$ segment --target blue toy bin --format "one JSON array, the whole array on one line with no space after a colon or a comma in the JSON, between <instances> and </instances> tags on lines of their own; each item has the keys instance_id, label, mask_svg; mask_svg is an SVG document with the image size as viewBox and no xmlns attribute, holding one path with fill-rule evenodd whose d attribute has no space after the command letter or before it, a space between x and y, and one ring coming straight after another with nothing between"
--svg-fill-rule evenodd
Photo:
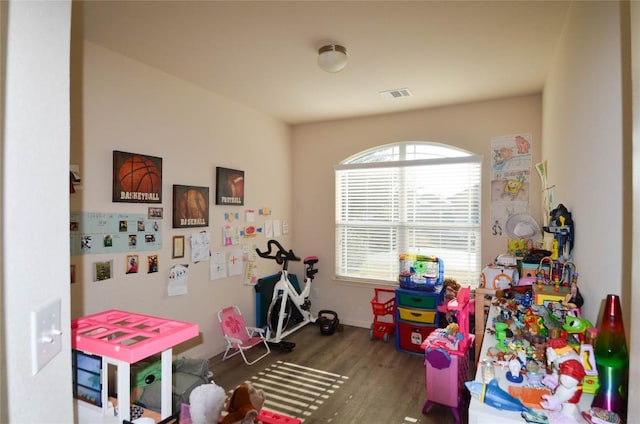
<instances>
[{"instance_id":1,"label":"blue toy bin","mask_svg":"<svg viewBox=\"0 0 640 424\"><path fill-rule=\"evenodd\" d=\"M399 260L399 284L401 288L420 291L435 291L437 287L442 285L444 280L444 265L442 260L436 257L430 256L411 254L401 254Z\"/></svg>"},{"instance_id":2,"label":"blue toy bin","mask_svg":"<svg viewBox=\"0 0 640 424\"><path fill-rule=\"evenodd\" d=\"M437 278L429 277L407 276L400 276L400 287L406 289L421 291L435 291L436 287Z\"/></svg>"}]
</instances>

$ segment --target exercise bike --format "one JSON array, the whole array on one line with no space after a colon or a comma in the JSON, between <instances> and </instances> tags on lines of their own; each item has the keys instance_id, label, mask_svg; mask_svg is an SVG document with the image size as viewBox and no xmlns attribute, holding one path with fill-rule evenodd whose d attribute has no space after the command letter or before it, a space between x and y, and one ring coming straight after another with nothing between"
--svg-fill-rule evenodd
<instances>
[{"instance_id":1,"label":"exercise bike","mask_svg":"<svg viewBox=\"0 0 640 424\"><path fill-rule=\"evenodd\" d=\"M266 340L273 347L284 350L292 350L296 343L284 341L285 337L301 328L307 324L315 322L316 318L311 315L310 309L311 303L309 297L312 282L318 270L314 267L318 260L317 256L307 256L303 262L306 267L305 271L304 286L299 294L291 282L288 270L289 261L300 261L300 258L296 256L292 250L286 250L277 240L269 240L267 244L267 250L263 252L256 248L257 254L263 258L275 260L281 266L280 279L274 286L272 300L267 313L267 323Z\"/></svg>"}]
</instances>

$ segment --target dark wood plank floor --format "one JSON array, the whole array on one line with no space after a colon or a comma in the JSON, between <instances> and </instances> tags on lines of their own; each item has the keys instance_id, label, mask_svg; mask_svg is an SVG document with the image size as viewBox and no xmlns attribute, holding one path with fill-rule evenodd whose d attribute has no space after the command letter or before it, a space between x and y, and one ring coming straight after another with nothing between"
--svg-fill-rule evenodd
<instances>
[{"instance_id":1,"label":"dark wood plank floor","mask_svg":"<svg viewBox=\"0 0 640 424\"><path fill-rule=\"evenodd\" d=\"M297 343L292 352L275 351L252 366L246 366L239 355L223 362L221 354L209 360L214 382L229 391L244 381L251 381L266 392L267 401L265 408L302 419L305 424L324 423L347 424L351 423L438 424L455 424L454 416L448 407L433 405L426 416L422 414L422 407L426 399L423 357L396 351L393 340L386 343L381 340L370 340L368 329L345 326L342 331L329 336L321 335L317 325L310 324L289 336L286 340ZM261 346L249 355L256 356L264 350ZM466 411L463 411L463 422L467 422Z\"/></svg>"}]
</instances>

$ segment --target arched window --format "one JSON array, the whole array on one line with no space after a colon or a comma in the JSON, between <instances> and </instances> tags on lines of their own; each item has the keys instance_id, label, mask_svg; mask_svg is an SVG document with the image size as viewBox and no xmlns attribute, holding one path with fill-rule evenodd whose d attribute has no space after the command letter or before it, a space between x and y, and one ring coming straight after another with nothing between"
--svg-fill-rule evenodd
<instances>
[{"instance_id":1,"label":"arched window","mask_svg":"<svg viewBox=\"0 0 640 424\"><path fill-rule=\"evenodd\" d=\"M455 278L459 283L476 286L480 270L481 247L480 242L481 170L482 158L457 148L437 143L425 142L407 142L381 146L352 156L336 166L336 277L341 279L397 283L399 268L399 254L414 253L436 256L443 260L446 277Z\"/></svg>"}]
</instances>

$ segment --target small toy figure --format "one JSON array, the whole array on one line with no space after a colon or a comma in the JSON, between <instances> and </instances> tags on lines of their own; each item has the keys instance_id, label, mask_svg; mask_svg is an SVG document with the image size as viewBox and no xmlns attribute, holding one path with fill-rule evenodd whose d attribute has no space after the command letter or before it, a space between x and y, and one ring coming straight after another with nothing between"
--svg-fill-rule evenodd
<instances>
[{"instance_id":1,"label":"small toy figure","mask_svg":"<svg viewBox=\"0 0 640 424\"><path fill-rule=\"evenodd\" d=\"M543 231L554 234L554 239L557 243L558 257L561 258L568 259L573 248L575 236L575 230L574 223L572 219L572 215L563 204L559 204L558 207L550 212L549 221L549 225L543 227Z\"/></svg>"},{"instance_id":2,"label":"small toy figure","mask_svg":"<svg viewBox=\"0 0 640 424\"><path fill-rule=\"evenodd\" d=\"M511 359L508 364L509 370L506 375L506 378L511 382L516 383L520 383L523 381L523 377L521 373L522 366L522 362L518 359Z\"/></svg>"},{"instance_id":3,"label":"small toy figure","mask_svg":"<svg viewBox=\"0 0 640 424\"><path fill-rule=\"evenodd\" d=\"M446 306L452 300L457 298L457 293L461 286L455 279L449 278L445 278L443 282L444 298L443 304ZM447 310L446 315L446 319L448 323L452 323L456 322L455 311L451 311Z\"/></svg>"},{"instance_id":4,"label":"small toy figure","mask_svg":"<svg viewBox=\"0 0 640 424\"><path fill-rule=\"evenodd\" d=\"M543 408L556 411L562 409L563 413L567 412L567 415L572 415L576 404L578 403L582 394L582 388L580 384L585 375L585 371L581 361L576 359L569 359L560 363L558 372L559 374L559 384L552 395L542 395L544 400L540 404Z\"/></svg>"},{"instance_id":5,"label":"small toy figure","mask_svg":"<svg viewBox=\"0 0 640 424\"><path fill-rule=\"evenodd\" d=\"M566 296L562 303L563 306L569 309L577 309L581 308L584 302L583 298L578 288L577 284L578 278L578 274L574 273L571 283L570 288L570 292Z\"/></svg>"}]
</instances>

